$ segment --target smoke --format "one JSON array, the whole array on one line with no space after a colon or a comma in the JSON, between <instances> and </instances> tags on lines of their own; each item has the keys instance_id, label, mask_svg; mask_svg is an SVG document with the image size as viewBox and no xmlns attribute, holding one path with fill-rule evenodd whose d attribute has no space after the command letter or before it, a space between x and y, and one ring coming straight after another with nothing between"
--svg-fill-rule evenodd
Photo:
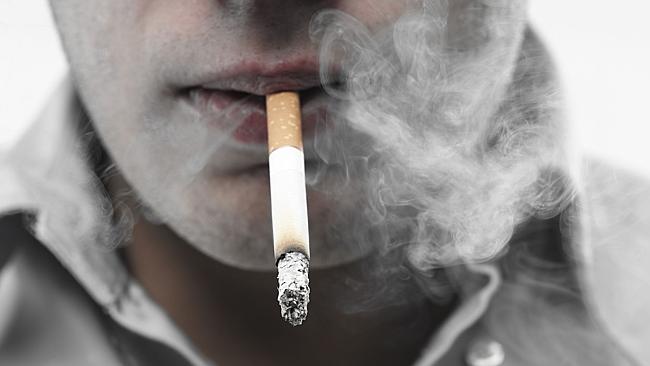
<instances>
[{"instance_id":1,"label":"smoke","mask_svg":"<svg viewBox=\"0 0 650 366\"><path fill-rule=\"evenodd\" d=\"M376 270L380 278L409 277L415 280L429 298L448 299L446 280L454 286L457 265L489 261L511 250L515 260L502 265L507 277L498 297L483 321L492 334L516 351L510 356L534 364L627 364L613 343L592 319L573 274L575 263L535 254L549 250L548 245L562 245L564 239L531 229L535 222L550 230L566 229L559 218L575 197L567 151L566 123L562 114L561 97L549 57L526 24L524 1L430 1L411 9L387 28L372 31L348 14L332 10L319 13L311 23L311 36L321 44L321 77L328 93L339 100L329 111L330 134L320 133L313 149L326 164L310 176L312 188L336 196L328 178L338 165L337 187L351 187L362 196L352 204L363 219L343 217L339 229L350 231L349 238L372 241L358 245L378 247L386 259ZM404 293L394 287L398 281L375 285L351 312L378 306L376 301L388 302ZM536 249L528 251L532 240ZM547 356L550 349L555 361Z\"/></svg>"},{"instance_id":2,"label":"smoke","mask_svg":"<svg viewBox=\"0 0 650 366\"><path fill-rule=\"evenodd\" d=\"M456 265L490 261L511 250L503 267L506 281L482 322L489 332L514 352L509 357L533 364L629 364L618 347L594 319L574 278L575 263L538 254L567 241L531 228L537 223L557 231L568 228L559 218L574 198L567 148L566 123L563 117L561 98L548 54L526 24L524 1L429 1L413 8L385 29L369 29L350 15L330 9L313 17L310 30L312 38L321 43L321 77L328 93L339 100L329 109L327 127L318 134L313 149L325 163L309 176L312 189L321 190L343 202L352 190L360 196L349 205L358 216L342 214L337 228L342 238L359 241L357 245L377 248L381 254L378 265L368 269L369 284L348 310L357 311L417 300L407 282L416 283L425 296L436 301L448 301L459 279Z\"/></svg>"},{"instance_id":3,"label":"smoke","mask_svg":"<svg viewBox=\"0 0 650 366\"><path fill-rule=\"evenodd\" d=\"M330 131L319 135L314 145L315 153L328 164L310 176L313 189L324 189L332 184L321 184L336 166L344 173L338 176L338 187L352 186L364 196L359 201L364 220L352 235L356 240L366 238L374 242L366 245L389 250L404 246L410 265L423 272L456 264L489 260L501 252L517 226L532 216L551 217L559 213L573 197L562 174L565 170L564 129L559 113L559 97L548 70L547 60L525 28L525 16L521 2L484 1L456 2L451 6L444 1L427 1L421 7L411 9L384 30L370 30L350 15L334 10L323 11L313 18L310 31L312 38L321 43L321 77L328 93L339 100L328 112Z\"/></svg>"}]
</instances>

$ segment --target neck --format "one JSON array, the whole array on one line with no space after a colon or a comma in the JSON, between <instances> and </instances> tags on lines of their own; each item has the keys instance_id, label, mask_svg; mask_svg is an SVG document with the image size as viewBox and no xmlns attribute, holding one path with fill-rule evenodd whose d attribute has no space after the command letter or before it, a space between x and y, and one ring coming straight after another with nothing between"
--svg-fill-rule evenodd
<instances>
[{"instance_id":1,"label":"neck","mask_svg":"<svg viewBox=\"0 0 650 366\"><path fill-rule=\"evenodd\" d=\"M389 306L377 306L361 311L358 304L368 279L365 273L371 259L366 259L340 267L311 271L311 300L307 322L298 328L283 323L278 312L276 273L246 271L224 265L202 254L165 227L152 224L141 218L134 227L133 242L125 248L125 257L130 270L157 303L162 306L177 324L207 357L225 365L296 365L300 364L321 365L355 365L362 364L385 365L408 364L416 358L431 334L450 312L450 306L437 306L418 295L414 285L406 280L381 285L387 290L376 294L373 304L380 304L382 295L402 301L391 301ZM402 296L395 296L394 287L399 287Z\"/></svg>"}]
</instances>

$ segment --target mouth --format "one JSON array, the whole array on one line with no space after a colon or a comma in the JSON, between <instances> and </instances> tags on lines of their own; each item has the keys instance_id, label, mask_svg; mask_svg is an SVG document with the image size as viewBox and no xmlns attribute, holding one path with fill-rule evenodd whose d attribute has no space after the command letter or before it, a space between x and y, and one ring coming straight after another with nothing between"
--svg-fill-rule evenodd
<instances>
[{"instance_id":1,"label":"mouth","mask_svg":"<svg viewBox=\"0 0 650 366\"><path fill-rule=\"evenodd\" d=\"M267 125L265 107L265 96L230 90L220 90L198 87L188 90L188 99L201 113L209 124L231 134L233 139L244 144L263 145L267 143ZM324 118L326 113L323 101L326 92L319 86L297 91L301 98L303 138L313 138L315 127L319 120ZM290 91L296 89L284 88L277 91Z\"/></svg>"},{"instance_id":2,"label":"mouth","mask_svg":"<svg viewBox=\"0 0 650 366\"><path fill-rule=\"evenodd\" d=\"M226 68L221 72L211 75L206 75L202 80L182 89L182 95L200 114L208 124L220 130L224 133L229 133L235 142L245 145L267 145L267 135L265 95L281 91L297 91L300 97L302 117L303 139L312 139L318 122L326 120L327 105L331 100L320 81L318 64L303 61L285 62L279 65L267 66L256 63L239 63L236 67Z\"/></svg>"}]
</instances>

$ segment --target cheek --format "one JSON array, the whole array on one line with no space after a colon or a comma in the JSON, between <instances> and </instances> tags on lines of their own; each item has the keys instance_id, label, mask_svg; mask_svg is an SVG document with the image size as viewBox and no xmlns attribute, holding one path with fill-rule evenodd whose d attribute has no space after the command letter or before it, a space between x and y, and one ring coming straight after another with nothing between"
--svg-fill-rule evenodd
<instances>
[{"instance_id":1,"label":"cheek","mask_svg":"<svg viewBox=\"0 0 650 366\"><path fill-rule=\"evenodd\" d=\"M82 68L95 69L107 66L107 57L120 49L119 43L127 38L128 33L133 31L133 26L129 14L133 14L136 1L131 2L123 0L110 1L56 0L52 0L51 4L54 17L66 51L73 66Z\"/></svg>"},{"instance_id":2,"label":"cheek","mask_svg":"<svg viewBox=\"0 0 650 366\"><path fill-rule=\"evenodd\" d=\"M219 8L218 2L209 0L195 1L139 1L137 6L134 10L136 15L134 19L137 23L140 31L145 34L154 35L172 32L176 34L182 34L189 36L200 31L200 28L210 23L210 18L222 11Z\"/></svg>"}]
</instances>

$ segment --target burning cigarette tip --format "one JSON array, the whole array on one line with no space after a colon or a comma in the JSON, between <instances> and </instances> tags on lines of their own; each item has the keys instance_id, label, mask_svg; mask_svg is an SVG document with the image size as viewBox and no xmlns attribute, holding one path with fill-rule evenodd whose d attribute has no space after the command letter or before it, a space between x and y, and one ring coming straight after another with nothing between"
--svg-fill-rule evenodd
<instances>
[{"instance_id":1,"label":"burning cigarette tip","mask_svg":"<svg viewBox=\"0 0 650 366\"><path fill-rule=\"evenodd\" d=\"M294 326L301 325L307 316L307 308L310 293L308 273L309 267L309 260L303 253L297 252L289 252L282 255L278 261L278 301L280 305L282 318Z\"/></svg>"}]
</instances>

